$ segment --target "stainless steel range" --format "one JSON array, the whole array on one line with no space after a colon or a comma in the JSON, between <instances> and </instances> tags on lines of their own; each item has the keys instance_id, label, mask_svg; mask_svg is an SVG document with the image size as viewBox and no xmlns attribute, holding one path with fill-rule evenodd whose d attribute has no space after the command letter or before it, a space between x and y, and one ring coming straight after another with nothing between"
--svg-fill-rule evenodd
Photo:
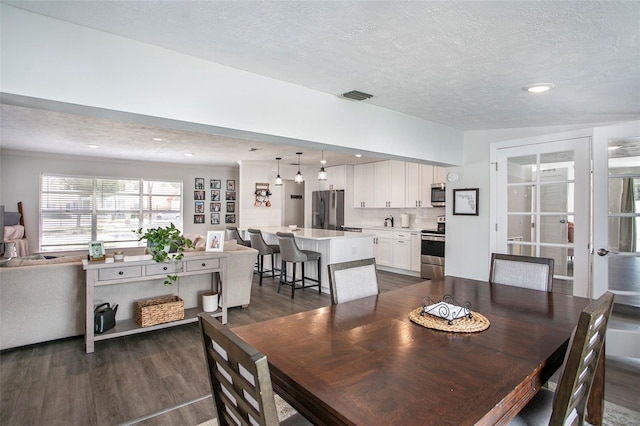
<instances>
[{"instance_id":1,"label":"stainless steel range","mask_svg":"<svg viewBox=\"0 0 640 426\"><path fill-rule=\"evenodd\" d=\"M432 279L440 277L444 275L445 245L445 220L444 216L439 216L437 222L437 229L430 230L426 229L421 231L421 278Z\"/></svg>"}]
</instances>

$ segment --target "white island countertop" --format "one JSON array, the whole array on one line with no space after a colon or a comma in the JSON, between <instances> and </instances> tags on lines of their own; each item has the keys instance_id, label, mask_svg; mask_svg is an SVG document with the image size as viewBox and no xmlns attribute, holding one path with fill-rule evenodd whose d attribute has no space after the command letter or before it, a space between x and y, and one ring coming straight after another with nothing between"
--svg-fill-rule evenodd
<instances>
[{"instance_id":1,"label":"white island countertop","mask_svg":"<svg viewBox=\"0 0 640 426\"><path fill-rule=\"evenodd\" d=\"M336 230L331 230L311 228L297 228L296 230L292 230L285 226L274 227L267 227L259 228L263 233L274 234L281 232L293 233L296 238L315 240L328 240L337 239L373 237L373 234L364 232L365 233L355 232L348 232Z\"/></svg>"}]
</instances>

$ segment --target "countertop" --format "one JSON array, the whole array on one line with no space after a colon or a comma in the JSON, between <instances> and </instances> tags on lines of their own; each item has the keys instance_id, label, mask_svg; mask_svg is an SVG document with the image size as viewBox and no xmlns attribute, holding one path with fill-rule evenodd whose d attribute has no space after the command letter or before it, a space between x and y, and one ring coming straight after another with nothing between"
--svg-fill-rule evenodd
<instances>
[{"instance_id":1,"label":"countertop","mask_svg":"<svg viewBox=\"0 0 640 426\"><path fill-rule=\"evenodd\" d=\"M415 232L419 232L424 229L435 229L437 226L434 224L431 225L427 224L423 224L423 227L418 227L414 226L407 228L403 228L399 226L393 227L388 227L372 225L345 225L345 226L364 229L378 230L401 231Z\"/></svg>"},{"instance_id":2,"label":"countertop","mask_svg":"<svg viewBox=\"0 0 640 426\"><path fill-rule=\"evenodd\" d=\"M277 232L291 232L297 238L316 240L327 240L339 238L368 238L374 235L369 233L349 232L341 231L310 228L299 228L294 231L285 226L280 227L268 227L260 228L263 233L275 234Z\"/></svg>"}]
</instances>

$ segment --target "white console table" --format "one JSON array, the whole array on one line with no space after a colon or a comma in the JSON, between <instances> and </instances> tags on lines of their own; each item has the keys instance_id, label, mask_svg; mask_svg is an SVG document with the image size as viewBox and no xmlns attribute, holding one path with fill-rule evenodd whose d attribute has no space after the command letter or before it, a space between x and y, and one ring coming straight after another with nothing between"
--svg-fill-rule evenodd
<instances>
[{"instance_id":1,"label":"white console table","mask_svg":"<svg viewBox=\"0 0 640 426\"><path fill-rule=\"evenodd\" d=\"M124 261L114 262L111 258L95 262L83 261L83 268L86 272L86 316L85 335L86 353L94 353L94 342L129 335L151 331L198 321L198 314L203 311L199 305L185 310L184 319L145 327L140 327L134 318L118 320L115 327L102 334L94 334L94 321L95 291L96 287L156 280L158 286L163 286L163 282L168 274L176 274L180 277L194 275L211 274L211 290L219 293L221 297L221 308L209 315L220 318L223 324L227 324L227 304L225 288L225 282L227 259L227 253L213 253L193 252L187 253L180 262L166 263L157 263L148 256L127 256ZM214 275L218 275L218 281L214 280ZM129 301L134 304L134 299ZM121 305L119 309L125 308Z\"/></svg>"}]
</instances>

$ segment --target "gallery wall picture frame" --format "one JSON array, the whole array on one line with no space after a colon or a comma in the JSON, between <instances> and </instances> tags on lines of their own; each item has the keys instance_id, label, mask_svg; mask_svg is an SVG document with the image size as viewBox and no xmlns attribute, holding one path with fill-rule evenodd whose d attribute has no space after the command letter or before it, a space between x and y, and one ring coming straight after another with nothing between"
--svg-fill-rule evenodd
<instances>
[{"instance_id":1,"label":"gallery wall picture frame","mask_svg":"<svg viewBox=\"0 0 640 426\"><path fill-rule=\"evenodd\" d=\"M211 225L219 225L220 223L220 213L211 213L210 217L210 221Z\"/></svg>"},{"instance_id":2,"label":"gallery wall picture frame","mask_svg":"<svg viewBox=\"0 0 640 426\"><path fill-rule=\"evenodd\" d=\"M203 190L205 189L204 182L205 184L205 179L203 178L195 178L194 190Z\"/></svg>"},{"instance_id":3,"label":"gallery wall picture frame","mask_svg":"<svg viewBox=\"0 0 640 426\"><path fill-rule=\"evenodd\" d=\"M89 241L89 261L101 261L105 259L105 252L104 245L103 241Z\"/></svg>"},{"instance_id":4,"label":"gallery wall picture frame","mask_svg":"<svg viewBox=\"0 0 640 426\"><path fill-rule=\"evenodd\" d=\"M205 251L208 252L222 252L224 247L224 231L207 231L207 239Z\"/></svg>"},{"instance_id":5,"label":"gallery wall picture frame","mask_svg":"<svg viewBox=\"0 0 640 426\"><path fill-rule=\"evenodd\" d=\"M211 201L220 201L220 190L211 190Z\"/></svg>"},{"instance_id":6,"label":"gallery wall picture frame","mask_svg":"<svg viewBox=\"0 0 640 426\"><path fill-rule=\"evenodd\" d=\"M205 200L205 191L203 190L198 190L194 191L194 200Z\"/></svg>"},{"instance_id":7,"label":"gallery wall picture frame","mask_svg":"<svg viewBox=\"0 0 640 426\"><path fill-rule=\"evenodd\" d=\"M210 202L210 211L213 212L220 212L221 210L221 203L216 203L212 202L211 204Z\"/></svg>"},{"instance_id":8,"label":"gallery wall picture frame","mask_svg":"<svg viewBox=\"0 0 640 426\"><path fill-rule=\"evenodd\" d=\"M235 201L236 199L236 192L226 192L226 200L229 201Z\"/></svg>"},{"instance_id":9,"label":"gallery wall picture frame","mask_svg":"<svg viewBox=\"0 0 640 426\"><path fill-rule=\"evenodd\" d=\"M217 179L210 179L210 189L221 189L221 180Z\"/></svg>"},{"instance_id":10,"label":"gallery wall picture frame","mask_svg":"<svg viewBox=\"0 0 640 426\"><path fill-rule=\"evenodd\" d=\"M205 215L203 214L194 214L194 224L204 224L205 222Z\"/></svg>"},{"instance_id":11,"label":"gallery wall picture frame","mask_svg":"<svg viewBox=\"0 0 640 426\"><path fill-rule=\"evenodd\" d=\"M229 191L235 191L235 180L227 180L227 185L226 190Z\"/></svg>"},{"instance_id":12,"label":"gallery wall picture frame","mask_svg":"<svg viewBox=\"0 0 640 426\"><path fill-rule=\"evenodd\" d=\"M227 202L226 208L226 212L229 213L235 213L235 202Z\"/></svg>"},{"instance_id":13,"label":"gallery wall picture frame","mask_svg":"<svg viewBox=\"0 0 640 426\"><path fill-rule=\"evenodd\" d=\"M479 196L479 188L465 188L463 189L453 189L453 215L465 215L478 216L479 212L478 208Z\"/></svg>"},{"instance_id":14,"label":"gallery wall picture frame","mask_svg":"<svg viewBox=\"0 0 640 426\"><path fill-rule=\"evenodd\" d=\"M195 210L194 208L195 213L204 213L204 201L196 201L195 204Z\"/></svg>"},{"instance_id":15,"label":"gallery wall picture frame","mask_svg":"<svg viewBox=\"0 0 640 426\"><path fill-rule=\"evenodd\" d=\"M225 223L230 224L237 222L236 221L236 215L234 214L225 214Z\"/></svg>"}]
</instances>

